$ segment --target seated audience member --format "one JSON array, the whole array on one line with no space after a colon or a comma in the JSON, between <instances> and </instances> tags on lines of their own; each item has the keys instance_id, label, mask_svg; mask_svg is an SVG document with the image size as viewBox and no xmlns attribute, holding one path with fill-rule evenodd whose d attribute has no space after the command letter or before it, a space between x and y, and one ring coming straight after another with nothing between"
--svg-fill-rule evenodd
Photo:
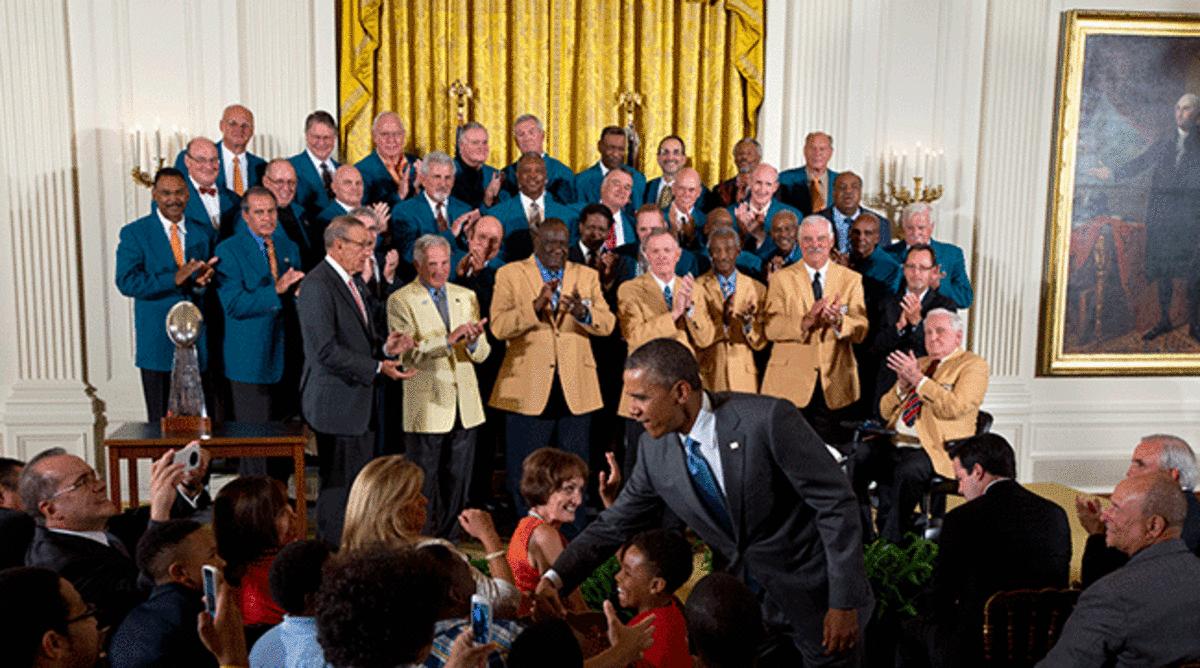
<instances>
[{"instance_id":1,"label":"seated audience member","mask_svg":"<svg viewBox=\"0 0 1200 668\"><path fill-rule=\"evenodd\" d=\"M736 232L730 227L718 227L708 236L708 249L712 259L713 269L696 280L693 292L698 308L706 310L708 319L716 324L712 344L696 350L703 386L715 392L732 391L755 393L758 388L758 373L753 353L767 346L759 314L766 296L766 287L750 276L740 271L736 264L740 246Z\"/></svg>"},{"instance_id":2,"label":"seated audience member","mask_svg":"<svg viewBox=\"0 0 1200 668\"><path fill-rule=\"evenodd\" d=\"M19 460L8 458L0 458L0 569L24 565L26 551L33 537L35 526L34 518L24 511L20 498L18 481L25 464Z\"/></svg>"},{"instance_id":3,"label":"seated audience member","mask_svg":"<svg viewBox=\"0 0 1200 668\"><path fill-rule=\"evenodd\" d=\"M848 256L854 248L850 238L851 226L862 214L869 214L876 217L879 222L879 237L876 242L881 248L891 241L891 222L881 214L860 206L863 186L862 179L855 172L848 171L838 174L833 181L833 204L816 212L833 222L836 240L835 249L840 256Z\"/></svg>"},{"instance_id":4,"label":"seated audience member","mask_svg":"<svg viewBox=\"0 0 1200 668\"><path fill-rule=\"evenodd\" d=\"M1126 478L1154 472L1163 472L1174 478L1182 489L1187 509L1180 536L1187 548L1200 556L1200 500L1196 499L1195 490L1200 478L1195 455L1187 442L1176 436L1164 434L1153 434L1142 438L1134 450L1131 463L1126 474ZM1098 499L1081 495L1076 500L1077 516L1088 535L1082 562L1082 583L1085 588L1103 576L1123 566L1129 558L1122 550L1105 545L1106 529L1101 517L1101 503Z\"/></svg>"},{"instance_id":5,"label":"seated audience member","mask_svg":"<svg viewBox=\"0 0 1200 668\"><path fill-rule=\"evenodd\" d=\"M372 127L372 140L374 151L354 165L362 175L363 191L363 202L369 205L384 203L392 210L403 200L414 197L418 191L417 167L420 163L416 156L404 152L406 140L406 129L396 112L384 111L375 116Z\"/></svg>"},{"instance_id":6,"label":"seated audience member","mask_svg":"<svg viewBox=\"0 0 1200 668\"><path fill-rule=\"evenodd\" d=\"M215 499L213 525L220 555L226 562L225 577L238 591L240 610L251 639L282 620L284 611L271 596L268 581L270 567L280 548L298 538L295 512L289 503L285 487L279 481L264 477L240 477L223 486Z\"/></svg>"},{"instance_id":7,"label":"seated audience member","mask_svg":"<svg viewBox=\"0 0 1200 668\"><path fill-rule=\"evenodd\" d=\"M317 636L328 664L338 668L393 667L419 666L427 658L432 646L438 613L445 601L450 583L438 573L433 557L420 550L377 547L338 555L327 565L316 602ZM453 668L476 668L497 646L492 644L474 645L472 631L466 630L455 640L447 666Z\"/></svg>"},{"instance_id":8,"label":"seated audience member","mask_svg":"<svg viewBox=\"0 0 1200 668\"><path fill-rule=\"evenodd\" d=\"M583 503L583 494L588 474L587 464L578 455L549 447L534 450L523 462L519 490L529 509L528 514L519 521L510 540L507 552L507 561L518 589L524 593L533 593L543 573L548 570L568 542L561 530L562 525L576 522L576 512Z\"/></svg>"},{"instance_id":9,"label":"seated audience member","mask_svg":"<svg viewBox=\"0 0 1200 668\"><path fill-rule=\"evenodd\" d=\"M764 260L766 267L765 271L768 279L778 270L796 263L803 255L798 243L799 218L791 211L783 210L775 214L771 222L770 238L773 248Z\"/></svg>"},{"instance_id":10,"label":"seated audience member","mask_svg":"<svg viewBox=\"0 0 1200 668\"><path fill-rule=\"evenodd\" d=\"M634 626L652 616L654 627L653 642L636 665L640 668L690 668L691 664L682 605L674 593L691 577L693 565L691 545L679 532L658 529L644 532L634 536L618 554L621 566L615 577L620 606L638 612L627 625Z\"/></svg>"},{"instance_id":11,"label":"seated audience member","mask_svg":"<svg viewBox=\"0 0 1200 668\"><path fill-rule=\"evenodd\" d=\"M94 606L100 626L115 627L129 610L144 600L146 592L139 583L137 569L128 546L135 545L146 525L146 518L136 510L121 514L108 496L105 483L84 460L59 448L51 448L33 457L22 471L19 486L23 505L34 517L38 524L26 555L26 565L48 568L60 574L73 584L85 601ZM183 463L173 463L174 450L169 450L152 463L149 521L162 522L171 518L172 506L184 476Z\"/></svg>"},{"instance_id":12,"label":"seated audience member","mask_svg":"<svg viewBox=\"0 0 1200 668\"><path fill-rule=\"evenodd\" d=\"M925 640L933 665L966 666L983 664L981 630L984 604L995 592L1019 589L1066 588L1071 558L1071 539L1066 514L1058 505L1023 488L1015 479L1015 456L1010 445L998 434L986 433L959 442L950 452L960 491L968 502L946 514L941 534L940 547L930 589L932 624Z\"/></svg>"},{"instance_id":13,"label":"seated audience member","mask_svg":"<svg viewBox=\"0 0 1200 668\"><path fill-rule=\"evenodd\" d=\"M763 633L762 611L753 593L736 577L727 573L716 572L702 578L691 591L684 609L684 613L690 648L697 668L751 668L756 665L756 652Z\"/></svg>"},{"instance_id":14,"label":"seated audience member","mask_svg":"<svg viewBox=\"0 0 1200 668\"><path fill-rule=\"evenodd\" d=\"M501 253L504 263L528 258L532 253L532 235L536 233L542 222L552 218L563 220L575 236L575 222L577 215L574 209L558 202L547 194L547 164L541 155L530 153L521 156L517 163L515 175L518 187L516 196L505 200L487 209L486 213L499 219L504 229L504 240Z\"/></svg>"},{"instance_id":15,"label":"seated audience member","mask_svg":"<svg viewBox=\"0 0 1200 668\"><path fill-rule=\"evenodd\" d=\"M901 227L904 238L885 247L885 251L898 262L903 262L909 247L919 244L928 244L933 248L939 263L939 271L935 273L931 285L939 290L941 294L955 302L960 309L969 308L973 302L973 291L970 280L967 275L963 252L959 247L931 239L935 225L932 220L932 207L923 201L907 205L901 213Z\"/></svg>"},{"instance_id":16,"label":"seated audience member","mask_svg":"<svg viewBox=\"0 0 1200 668\"><path fill-rule=\"evenodd\" d=\"M642 205L646 186L646 179L640 172L626 162L628 143L625 129L617 126L607 126L602 131L597 147L600 154L600 161L575 176L574 189L577 202L583 205L601 200L602 182L611 171L624 171L630 178L630 198L628 202L628 214L632 212Z\"/></svg>"},{"instance_id":17,"label":"seated audience member","mask_svg":"<svg viewBox=\"0 0 1200 668\"><path fill-rule=\"evenodd\" d=\"M604 611L607 622L607 632L609 647L585 661L578 637L567 622L553 618L534 624L521 633L514 642L506 664L508 668L626 668L631 665L640 665L639 658L652 641L654 628L651 624L652 619L644 620L635 626L626 626L621 623L611 602L605 600Z\"/></svg>"},{"instance_id":18,"label":"seated audience member","mask_svg":"<svg viewBox=\"0 0 1200 668\"><path fill-rule=\"evenodd\" d=\"M975 434L977 415L987 389L989 372L987 362L976 354L962 349L963 323L959 314L936 308L925 316L925 346L929 355L919 358L911 352L897 351L888 356L887 363L899 380L881 397L880 410L887 427L898 432L891 442L873 441L856 455L856 487L861 493L867 479L879 482L879 510L876 522L883 539L897 543L914 528L913 510L935 472L947 478L953 477L954 470L944 446L945 442Z\"/></svg>"},{"instance_id":19,"label":"seated audience member","mask_svg":"<svg viewBox=\"0 0 1200 668\"><path fill-rule=\"evenodd\" d=\"M774 249L774 244L769 237L772 223L777 213L784 210L791 211L799 220L802 216L799 210L777 199L776 194L779 189L778 172L773 166L761 162L751 174L749 197L725 208L735 219L737 228L745 238L745 249L752 252L765 262Z\"/></svg>"},{"instance_id":20,"label":"seated audience member","mask_svg":"<svg viewBox=\"0 0 1200 668\"><path fill-rule=\"evenodd\" d=\"M316 610L316 597L322 581L322 569L333 552L323 541L305 540L291 543L279 551L270 569L269 580L271 594L285 612L282 622L264 633L254 645L249 656L249 668L328 668L323 652L318 642L315 616Z\"/></svg>"},{"instance_id":21,"label":"seated audience member","mask_svg":"<svg viewBox=\"0 0 1200 668\"><path fill-rule=\"evenodd\" d=\"M1196 602L1200 599L1200 561L1179 538L1187 507L1176 480L1165 473L1159 472L1125 478L1114 490L1111 506L1101 514L1106 527L1106 543L1131 557L1128 563L1084 589L1055 646L1038 666L1169 666L1200 660L1200 636L1197 632Z\"/></svg>"},{"instance_id":22,"label":"seated audience member","mask_svg":"<svg viewBox=\"0 0 1200 668\"><path fill-rule=\"evenodd\" d=\"M126 668L164 666L214 667L218 665L214 657L206 651L197 633L196 617L204 608L202 566L209 565L221 570L225 564L217 553L216 541L211 528L191 520L171 520L149 528L138 543L137 562L139 570L155 584L148 599L129 612L110 640L108 654L112 668Z\"/></svg>"},{"instance_id":23,"label":"seated audience member","mask_svg":"<svg viewBox=\"0 0 1200 668\"><path fill-rule=\"evenodd\" d=\"M686 167L679 170L672 188L672 201L664 210L664 216L668 224L680 240L681 245L690 250L698 251L703 242L702 232L706 223L706 217L700 206L701 199L706 193L699 174L694 168Z\"/></svg>"},{"instance_id":24,"label":"seated audience member","mask_svg":"<svg viewBox=\"0 0 1200 668\"><path fill-rule=\"evenodd\" d=\"M799 210L805 216L818 213L833 201L834 183L839 174L827 167L833 152L832 137L825 132L815 131L806 136L803 152L806 165L779 173L780 199Z\"/></svg>"},{"instance_id":25,"label":"seated audience member","mask_svg":"<svg viewBox=\"0 0 1200 668\"><path fill-rule=\"evenodd\" d=\"M738 174L716 185L706 198L705 209L707 213L743 201L749 196L750 180L750 175L762 160L762 148L758 141L753 138L747 137L740 140L734 145L732 153Z\"/></svg>"},{"instance_id":26,"label":"seated audience member","mask_svg":"<svg viewBox=\"0 0 1200 668\"><path fill-rule=\"evenodd\" d=\"M350 491L342 537L341 552L351 552L379 544L395 548L431 544L453 545L440 539L423 537L420 532L425 525L428 501L421 492L424 482L424 474L419 466L399 454L376 458L366 465L355 479ZM466 509L458 517L459 523L467 533L483 544L492 578L472 568L478 594L490 602L497 616L512 616L520 600L505 558L506 551L488 513L477 509Z\"/></svg>"},{"instance_id":27,"label":"seated audience member","mask_svg":"<svg viewBox=\"0 0 1200 668\"><path fill-rule=\"evenodd\" d=\"M490 155L489 137L487 129L480 123L472 121L457 127L456 134L455 180L452 195L475 209L491 207L508 198L509 194L501 189L504 177L502 172L485 163Z\"/></svg>"},{"instance_id":28,"label":"seated audience member","mask_svg":"<svg viewBox=\"0 0 1200 668\"><path fill-rule=\"evenodd\" d=\"M532 153L542 157L545 163L547 176L546 189L558 203L569 205L576 201L574 190L574 172L563 163L545 153L545 132L541 119L531 114L522 114L515 119L512 131L520 155ZM503 169L504 179L501 187L514 197L519 191L517 176L518 160Z\"/></svg>"}]
</instances>

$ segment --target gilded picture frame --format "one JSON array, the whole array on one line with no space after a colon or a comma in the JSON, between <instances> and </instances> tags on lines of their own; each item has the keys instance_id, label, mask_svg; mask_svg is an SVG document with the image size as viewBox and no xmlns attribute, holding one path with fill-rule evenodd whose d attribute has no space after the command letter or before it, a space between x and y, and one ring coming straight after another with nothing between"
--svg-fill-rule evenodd
<instances>
[{"instance_id":1,"label":"gilded picture frame","mask_svg":"<svg viewBox=\"0 0 1200 668\"><path fill-rule=\"evenodd\" d=\"M1088 375L1103 376L1190 375L1200 372L1200 127L1200 102L1188 95L1200 95L1200 15L1083 11L1064 11L1060 43L1045 262L1042 287L1038 375Z\"/></svg>"}]
</instances>

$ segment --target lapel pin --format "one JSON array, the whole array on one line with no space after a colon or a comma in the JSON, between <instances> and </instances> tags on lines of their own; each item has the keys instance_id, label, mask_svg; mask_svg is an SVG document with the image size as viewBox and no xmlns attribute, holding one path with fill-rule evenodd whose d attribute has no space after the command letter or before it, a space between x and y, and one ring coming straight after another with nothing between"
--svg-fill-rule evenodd
<instances>
[{"instance_id":1,"label":"lapel pin","mask_svg":"<svg viewBox=\"0 0 1200 668\"><path fill-rule=\"evenodd\" d=\"M735 441L734 441L729 444L730 449L733 450L737 450L740 446L739 442Z\"/></svg>"}]
</instances>

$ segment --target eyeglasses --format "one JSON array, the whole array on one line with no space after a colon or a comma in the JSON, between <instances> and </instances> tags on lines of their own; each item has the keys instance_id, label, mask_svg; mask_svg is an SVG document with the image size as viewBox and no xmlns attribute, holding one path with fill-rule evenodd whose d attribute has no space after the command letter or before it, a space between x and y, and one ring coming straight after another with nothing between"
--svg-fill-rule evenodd
<instances>
[{"instance_id":1,"label":"eyeglasses","mask_svg":"<svg viewBox=\"0 0 1200 668\"><path fill-rule=\"evenodd\" d=\"M219 156L207 157L202 157L196 156L188 152L185 156L189 159L201 164L219 164L220 160Z\"/></svg>"},{"instance_id":2,"label":"eyeglasses","mask_svg":"<svg viewBox=\"0 0 1200 668\"><path fill-rule=\"evenodd\" d=\"M50 496L47 500L52 500L86 486L93 487L100 481L94 471L92 471L81 475L69 486L59 490Z\"/></svg>"},{"instance_id":3,"label":"eyeglasses","mask_svg":"<svg viewBox=\"0 0 1200 668\"><path fill-rule=\"evenodd\" d=\"M929 271L933 269L933 265L921 265L909 263L906 263L902 266L906 269L916 270L921 271Z\"/></svg>"},{"instance_id":4,"label":"eyeglasses","mask_svg":"<svg viewBox=\"0 0 1200 668\"><path fill-rule=\"evenodd\" d=\"M343 238L342 241L348 244L354 245L360 248L365 249L369 249L374 246L374 242L370 239L361 241L358 241L351 238Z\"/></svg>"},{"instance_id":5,"label":"eyeglasses","mask_svg":"<svg viewBox=\"0 0 1200 668\"><path fill-rule=\"evenodd\" d=\"M97 609L95 605L91 604L87 604L84 611L80 614L69 618L64 621L65 626L94 617L97 615Z\"/></svg>"}]
</instances>

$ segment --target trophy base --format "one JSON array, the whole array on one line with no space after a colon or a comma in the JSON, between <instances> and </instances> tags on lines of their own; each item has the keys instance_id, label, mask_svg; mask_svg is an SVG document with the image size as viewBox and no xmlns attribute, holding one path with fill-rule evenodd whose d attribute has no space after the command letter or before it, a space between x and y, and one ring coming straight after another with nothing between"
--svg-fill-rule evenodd
<instances>
[{"instance_id":1,"label":"trophy base","mask_svg":"<svg viewBox=\"0 0 1200 668\"><path fill-rule=\"evenodd\" d=\"M211 421L209 417L205 416L184 416L168 415L160 419L160 428L163 433L190 433L198 435L211 433Z\"/></svg>"}]
</instances>

